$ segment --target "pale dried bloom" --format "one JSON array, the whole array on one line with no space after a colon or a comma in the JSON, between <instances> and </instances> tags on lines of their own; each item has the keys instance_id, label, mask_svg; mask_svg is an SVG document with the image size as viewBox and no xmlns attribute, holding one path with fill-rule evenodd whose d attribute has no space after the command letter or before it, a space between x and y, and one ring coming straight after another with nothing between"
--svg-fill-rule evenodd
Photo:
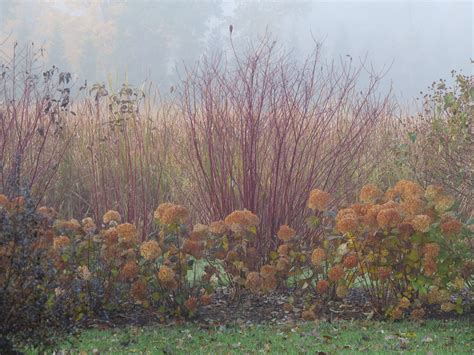
<instances>
[{"instance_id":1,"label":"pale dried bloom","mask_svg":"<svg viewBox=\"0 0 474 355\"><path fill-rule=\"evenodd\" d=\"M172 203L161 203L155 211L154 218L160 221L160 223L168 225L178 223L183 223L188 216L188 212L185 207L180 205L176 205Z\"/></svg>"},{"instance_id":2,"label":"pale dried bloom","mask_svg":"<svg viewBox=\"0 0 474 355\"><path fill-rule=\"evenodd\" d=\"M454 281L453 283L454 287L458 290L462 290L464 288L465 284L465 280L461 277L457 276Z\"/></svg>"},{"instance_id":3,"label":"pale dried bloom","mask_svg":"<svg viewBox=\"0 0 474 355\"><path fill-rule=\"evenodd\" d=\"M87 233L93 233L96 229L97 228L92 218L88 217L82 220L82 226L83 230Z\"/></svg>"},{"instance_id":4,"label":"pale dried bloom","mask_svg":"<svg viewBox=\"0 0 474 355\"><path fill-rule=\"evenodd\" d=\"M87 281L88 280L90 280L92 275L88 267L86 266L79 266L78 269L78 273L80 278Z\"/></svg>"},{"instance_id":5,"label":"pale dried bloom","mask_svg":"<svg viewBox=\"0 0 474 355\"><path fill-rule=\"evenodd\" d=\"M170 268L168 266L162 265L164 266L161 266L158 273L158 277L160 281L166 283L170 283L174 280L175 276L175 272Z\"/></svg>"},{"instance_id":6,"label":"pale dried bloom","mask_svg":"<svg viewBox=\"0 0 474 355\"><path fill-rule=\"evenodd\" d=\"M331 199L331 195L329 193L316 189L315 189L310 192L310 195L307 204L308 208L309 208L315 211L323 211L327 210L329 203Z\"/></svg>"},{"instance_id":7,"label":"pale dried bloom","mask_svg":"<svg viewBox=\"0 0 474 355\"><path fill-rule=\"evenodd\" d=\"M387 208L389 209L384 209L379 212L377 216L377 222L379 227L383 229L388 229L394 227L396 227L401 220L401 218L398 212L395 208Z\"/></svg>"},{"instance_id":8,"label":"pale dried bloom","mask_svg":"<svg viewBox=\"0 0 474 355\"><path fill-rule=\"evenodd\" d=\"M431 217L427 215L417 215L412 219L411 223L414 229L419 232L426 233L430 228L432 221Z\"/></svg>"},{"instance_id":9,"label":"pale dried bloom","mask_svg":"<svg viewBox=\"0 0 474 355\"><path fill-rule=\"evenodd\" d=\"M291 228L287 225L282 225L279 229L277 235L278 238L284 242L288 242L289 241L294 237L296 233L294 229Z\"/></svg>"},{"instance_id":10,"label":"pale dried bloom","mask_svg":"<svg viewBox=\"0 0 474 355\"><path fill-rule=\"evenodd\" d=\"M162 251L157 241L153 240L148 240L150 241L143 242L140 247L140 252L143 257L147 260L153 260L159 257L162 253Z\"/></svg>"},{"instance_id":11,"label":"pale dried bloom","mask_svg":"<svg viewBox=\"0 0 474 355\"><path fill-rule=\"evenodd\" d=\"M277 250L278 254L280 255L284 255L284 256L288 255L291 248L290 244L289 243L285 243L285 244L280 245Z\"/></svg>"},{"instance_id":12,"label":"pale dried bloom","mask_svg":"<svg viewBox=\"0 0 474 355\"><path fill-rule=\"evenodd\" d=\"M106 226L107 225L112 222L119 223L121 222L121 216L118 211L112 210L108 210L103 216L103 222Z\"/></svg>"},{"instance_id":13,"label":"pale dried bloom","mask_svg":"<svg viewBox=\"0 0 474 355\"><path fill-rule=\"evenodd\" d=\"M131 279L137 276L139 269L137 263L134 261L129 261L122 267L121 271L121 275L122 279L127 280Z\"/></svg>"},{"instance_id":14,"label":"pale dried bloom","mask_svg":"<svg viewBox=\"0 0 474 355\"><path fill-rule=\"evenodd\" d=\"M133 224L127 223L122 223L117 226L116 229L118 236L118 240L122 243L129 244L133 244L136 242L138 235L136 228Z\"/></svg>"},{"instance_id":15,"label":"pale dried bloom","mask_svg":"<svg viewBox=\"0 0 474 355\"><path fill-rule=\"evenodd\" d=\"M435 200L435 208L438 213L443 213L451 209L453 206L455 202L455 198L451 196L447 195L439 195Z\"/></svg>"},{"instance_id":16,"label":"pale dried bloom","mask_svg":"<svg viewBox=\"0 0 474 355\"><path fill-rule=\"evenodd\" d=\"M258 272L250 272L247 276L245 286L250 290L255 293L259 292L262 285L263 279Z\"/></svg>"},{"instance_id":17,"label":"pale dried bloom","mask_svg":"<svg viewBox=\"0 0 474 355\"><path fill-rule=\"evenodd\" d=\"M61 250L62 250L70 245L71 241L70 241L69 237L62 235L58 237L55 237L53 240L53 249L58 251Z\"/></svg>"},{"instance_id":18,"label":"pale dried bloom","mask_svg":"<svg viewBox=\"0 0 474 355\"><path fill-rule=\"evenodd\" d=\"M411 303L410 302L408 298L404 297L402 297L399 302L399 307L402 309L407 309L409 308Z\"/></svg>"},{"instance_id":19,"label":"pale dried bloom","mask_svg":"<svg viewBox=\"0 0 474 355\"><path fill-rule=\"evenodd\" d=\"M80 223L75 219L72 219L68 220L56 220L53 225L54 228L63 230L76 231L80 229L81 227Z\"/></svg>"},{"instance_id":20,"label":"pale dried bloom","mask_svg":"<svg viewBox=\"0 0 474 355\"><path fill-rule=\"evenodd\" d=\"M226 225L235 233L241 233L253 227L256 227L260 222L259 218L255 214L248 210L244 209L245 210L238 210L233 212L226 217L225 220Z\"/></svg>"},{"instance_id":21,"label":"pale dried bloom","mask_svg":"<svg viewBox=\"0 0 474 355\"><path fill-rule=\"evenodd\" d=\"M447 313L453 311L455 309L455 305L453 303L449 302L444 302L446 303L442 303L440 308L442 311Z\"/></svg>"},{"instance_id":22,"label":"pale dried bloom","mask_svg":"<svg viewBox=\"0 0 474 355\"><path fill-rule=\"evenodd\" d=\"M218 221L212 222L209 226L209 232L215 235L222 235L226 233L227 231L227 226L224 221L220 220Z\"/></svg>"},{"instance_id":23,"label":"pale dried bloom","mask_svg":"<svg viewBox=\"0 0 474 355\"><path fill-rule=\"evenodd\" d=\"M436 199L444 193L444 190L442 186L434 185L429 185L425 190L425 194L424 196L427 200L432 201L436 200Z\"/></svg>"},{"instance_id":24,"label":"pale dried bloom","mask_svg":"<svg viewBox=\"0 0 474 355\"><path fill-rule=\"evenodd\" d=\"M346 217L336 220L336 230L340 233L352 233L356 231L358 227L358 219L355 217L350 216L346 216Z\"/></svg>"},{"instance_id":25,"label":"pale dried bloom","mask_svg":"<svg viewBox=\"0 0 474 355\"><path fill-rule=\"evenodd\" d=\"M115 227L112 227L102 232L104 242L108 245L112 245L118 242L118 235L117 231Z\"/></svg>"},{"instance_id":26,"label":"pale dried bloom","mask_svg":"<svg viewBox=\"0 0 474 355\"><path fill-rule=\"evenodd\" d=\"M383 194L381 190L376 186L372 184L368 184L364 186L363 186L361 190L360 191L359 198L361 202L366 203L374 203L380 198L381 198Z\"/></svg>"},{"instance_id":27,"label":"pale dried bloom","mask_svg":"<svg viewBox=\"0 0 474 355\"><path fill-rule=\"evenodd\" d=\"M328 277L330 281L336 282L340 280L344 275L344 271L343 267L339 265L336 265L334 266L328 270Z\"/></svg>"},{"instance_id":28,"label":"pale dried bloom","mask_svg":"<svg viewBox=\"0 0 474 355\"><path fill-rule=\"evenodd\" d=\"M37 212L46 218L53 219L55 218L57 213L56 212L53 208L45 207L47 206L43 206L38 208ZM1 198L1 194L0 197L0 206L2 206Z\"/></svg>"},{"instance_id":29,"label":"pale dried bloom","mask_svg":"<svg viewBox=\"0 0 474 355\"><path fill-rule=\"evenodd\" d=\"M329 282L326 280L320 280L317 282L316 289L319 294L323 294L326 293L329 287Z\"/></svg>"},{"instance_id":30,"label":"pale dried bloom","mask_svg":"<svg viewBox=\"0 0 474 355\"><path fill-rule=\"evenodd\" d=\"M324 249L320 248L317 248L313 250L311 257L311 261L314 266L320 266L326 259L326 252Z\"/></svg>"}]
</instances>

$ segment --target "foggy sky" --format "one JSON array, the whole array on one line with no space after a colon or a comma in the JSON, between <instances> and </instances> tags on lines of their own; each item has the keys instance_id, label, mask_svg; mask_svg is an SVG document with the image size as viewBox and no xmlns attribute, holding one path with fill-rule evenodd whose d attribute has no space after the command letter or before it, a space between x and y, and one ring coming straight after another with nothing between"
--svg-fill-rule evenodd
<instances>
[{"instance_id":1,"label":"foggy sky","mask_svg":"<svg viewBox=\"0 0 474 355\"><path fill-rule=\"evenodd\" d=\"M473 5L471 1L326 1L241 2L237 1L116 1L91 2L87 1L22 1L0 0L0 44L6 40L1 49L6 53L15 41L21 42L32 41L47 48L44 60L91 82L105 82L109 79L117 83L126 79L136 85L148 80L163 88L175 85L178 79L175 70L184 64L192 64L204 54L229 50L229 24L234 25L233 40L240 46L261 36L267 28L279 45L291 51L295 57L302 57L314 47L313 38L323 42L323 54L329 60L351 55L355 61L366 56L377 72L390 68L384 79L384 89L393 84L393 90L401 102L409 103L435 80L449 77L452 68L472 75L473 43Z\"/></svg>"}]
</instances>

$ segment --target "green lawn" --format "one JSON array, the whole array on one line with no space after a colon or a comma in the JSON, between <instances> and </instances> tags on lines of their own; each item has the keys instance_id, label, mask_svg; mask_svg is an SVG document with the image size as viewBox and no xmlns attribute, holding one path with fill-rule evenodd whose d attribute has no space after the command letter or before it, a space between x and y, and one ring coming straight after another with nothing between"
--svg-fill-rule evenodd
<instances>
[{"instance_id":1,"label":"green lawn","mask_svg":"<svg viewBox=\"0 0 474 355\"><path fill-rule=\"evenodd\" d=\"M162 354L196 354L285 353L344 353L348 354L361 353L393 353L406 352L424 354L474 354L474 325L467 320L459 321L428 321L420 323L410 322L390 323L371 321L359 321L355 322L343 321L335 323L304 323L297 325L253 325L249 326L215 327L203 329L194 325L168 326L131 327L122 329L98 330L85 330L76 337L70 337L56 348L59 350L72 350L76 354L82 352L93 353L94 349L102 353L126 354L133 353Z\"/></svg>"}]
</instances>

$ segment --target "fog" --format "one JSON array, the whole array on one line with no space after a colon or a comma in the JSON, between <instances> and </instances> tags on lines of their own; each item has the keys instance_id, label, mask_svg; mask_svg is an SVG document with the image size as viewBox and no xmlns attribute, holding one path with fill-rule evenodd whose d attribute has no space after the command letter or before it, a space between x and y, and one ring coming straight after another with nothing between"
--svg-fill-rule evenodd
<instances>
[{"instance_id":1,"label":"fog","mask_svg":"<svg viewBox=\"0 0 474 355\"><path fill-rule=\"evenodd\" d=\"M93 82L108 82L119 83L125 80L136 85L148 81L165 90L179 81L178 73L184 64L191 65L204 55L229 51L230 41L229 24L233 25L232 41L239 50L250 41L255 41L267 31L281 48L289 50L296 59L304 58L314 47L315 41L322 42L324 60L346 60L350 57L356 64L365 58L366 64L379 72L385 72L382 90L391 88L401 103L412 104L415 97L435 80L448 78L452 69L461 70L466 73L472 72L473 44L473 5L471 1L436 1L431 2L413 1L333 1L327 2L313 1L253 2L225 1L121 1L86 2L53 1L43 2L1 0L0 5L0 39L3 61L10 52L14 42L25 43L31 41L38 47L44 47L43 59L47 65L55 64L62 70L72 72L76 77Z\"/></svg>"}]
</instances>

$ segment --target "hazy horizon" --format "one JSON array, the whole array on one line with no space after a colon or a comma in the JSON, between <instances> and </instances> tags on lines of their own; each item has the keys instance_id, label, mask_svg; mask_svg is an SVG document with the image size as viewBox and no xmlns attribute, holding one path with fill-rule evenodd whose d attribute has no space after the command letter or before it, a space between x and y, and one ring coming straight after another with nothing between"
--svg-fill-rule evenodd
<instances>
[{"instance_id":1,"label":"hazy horizon","mask_svg":"<svg viewBox=\"0 0 474 355\"><path fill-rule=\"evenodd\" d=\"M192 64L205 54L229 50L229 24L234 26L232 38L239 48L250 41L255 41L268 30L276 41L297 58L305 56L314 46L314 39L323 42L323 52L326 59L339 59L349 55L356 61L367 56L367 61L378 73L390 68L384 79L382 89L388 89L392 84L394 94L404 104L410 103L435 80L449 78L451 70L460 70L467 74L472 71L473 45L473 4L469 1L448 1L426 2L416 1L378 2L372 1L292 2L186 1L87 2L83 1L0 1L0 41L3 51L8 53L14 42L25 43L31 41L45 48L45 61L90 82L106 82L110 76L116 84L126 79L136 85L149 80L164 90L177 83L177 68Z\"/></svg>"}]
</instances>

